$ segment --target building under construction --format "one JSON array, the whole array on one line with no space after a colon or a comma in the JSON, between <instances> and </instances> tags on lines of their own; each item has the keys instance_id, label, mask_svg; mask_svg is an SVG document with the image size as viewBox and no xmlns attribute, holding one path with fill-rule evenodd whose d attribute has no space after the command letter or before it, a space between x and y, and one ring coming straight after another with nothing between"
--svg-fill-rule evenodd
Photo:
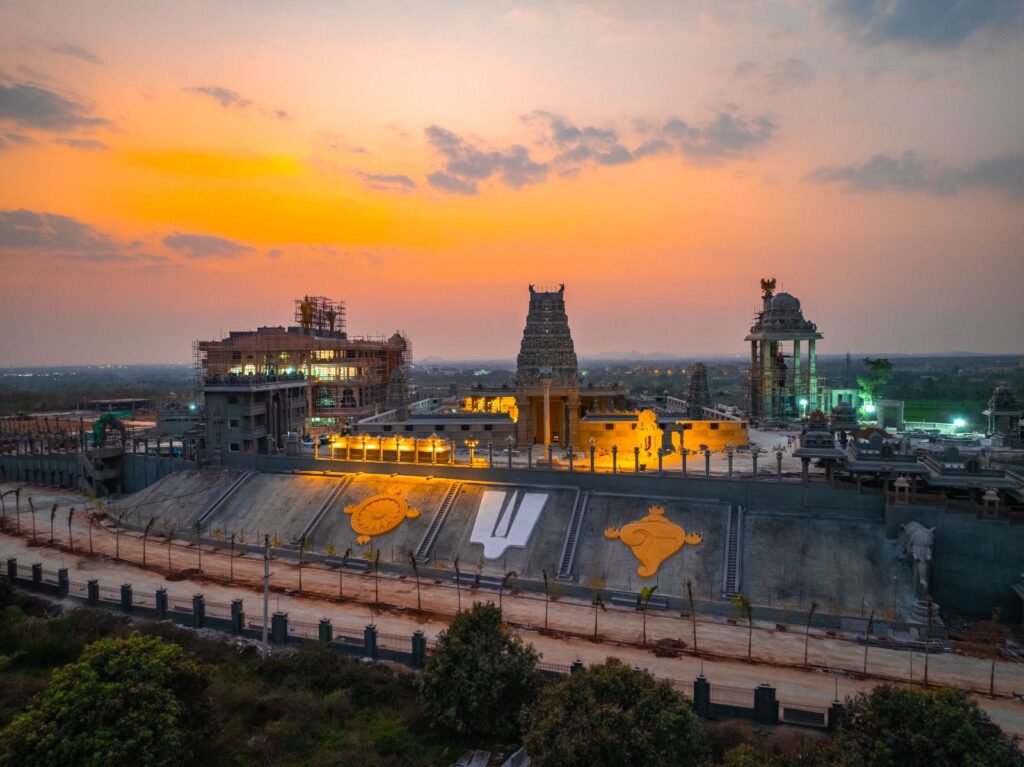
<instances>
[{"instance_id":1,"label":"building under construction","mask_svg":"<svg viewBox=\"0 0 1024 767\"><path fill-rule=\"evenodd\" d=\"M197 376L206 400L208 421L213 422L216 405L237 406L242 390L266 390L278 384L293 390L298 387L303 395L297 403L294 390L286 399L290 404L284 413L268 412L272 402L246 402L242 412L224 414L227 432L220 441L228 444L231 451L264 452L282 448L285 433L337 431L355 419L373 415L386 405L393 380L411 362L411 348L404 334L397 332L390 337L352 337L347 334L344 302L322 297L307 296L294 300L294 325L261 327L248 331L232 331L222 340L198 341L194 345Z\"/></svg>"}]
</instances>

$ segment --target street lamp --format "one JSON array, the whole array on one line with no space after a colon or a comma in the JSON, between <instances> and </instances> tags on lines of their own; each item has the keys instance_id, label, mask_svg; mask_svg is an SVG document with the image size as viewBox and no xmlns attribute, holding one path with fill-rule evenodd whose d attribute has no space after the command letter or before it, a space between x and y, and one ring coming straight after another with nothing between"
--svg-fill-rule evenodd
<instances>
[{"instance_id":1,"label":"street lamp","mask_svg":"<svg viewBox=\"0 0 1024 767\"><path fill-rule=\"evenodd\" d=\"M805 417L806 415L807 408L809 404L809 400L806 398L802 398L798 401Z\"/></svg>"},{"instance_id":2,"label":"street lamp","mask_svg":"<svg viewBox=\"0 0 1024 767\"><path fill-rule=\"evenodd\" d=\"M469 464L471 468L474 464L475 458L475 449L479 443L478 439L473 438L469 438L464 441L465 446L469 449Z\"/></svg>"},{"instance_id":3,"label":"street lamp","mask_svg":"<svg viewBox=\"0 0 1024 767\"><path fill-rule=\"evenodd\" d=\"M596 443L597 441L595 437L591 436L588 440L590 457L590 469L591 473L595 473L595 457Z\"/></svg>"},{"instance_id":4,"label":"street lamp","mask_svg":"<svg viewBox=\"0 0 1024 767\"><path fill-rule=\"evenodd\" d=\"M680 452L682 460L682 476L685 478L687 474L687 459L689 455L693 452L691 449L685 447L681 447Z\"/></svg>"},{"instance_id":5,"label":"street lamp","mask_svg":"<svg viewBox=\"0 0 1024 767\"><path fill-rule=\"evenodd\" d=\"M506 437L507 447L507 451L508 469L512 470L512 452L513 446L515 442L515 437L511 433Z\"/></svg>"},{"instance_id":6,"label":"street lamp","mask_svg":"<svg viewBox=\"0 0 1024 767\"><path fill-rule=\"evenodd\" d=\"M429 442L431 449L431 461L432 465L436 465L436 454L438 439L436 436L432 436Z\"/></svg>"},{"instance_id":7,"label":"street lamp","mask_svg":"<svg viewBox=\"0 0 1024 767\"><path fill-rule=\"evenodd\" d=\"M966 420L961 417L955 417L952 422L953 427L957 430L962 429L966 426Z\"/></svg>"},{"instance_id":8,"label":"street lamp","mask_svg":"<svg viewBox=\"0 0 1024 767\"><path fill-rule=\"evenodd\" d=\"M402 438L400 435L396 435L394 439L395 441L396 463L401 463L401 446Z\"/></svg>"},{"instance_id":9,"label":"street lamp","mask_svg":"<svg viewBox=\"0 0 1024 767\"><path fill-rule=\"evenodd\" d=\"M733 476L733 462L735 449L734 445L730 443L726 445L726 450L728 462L728 477L731 479Z\"/></svg>"}]
</instances>

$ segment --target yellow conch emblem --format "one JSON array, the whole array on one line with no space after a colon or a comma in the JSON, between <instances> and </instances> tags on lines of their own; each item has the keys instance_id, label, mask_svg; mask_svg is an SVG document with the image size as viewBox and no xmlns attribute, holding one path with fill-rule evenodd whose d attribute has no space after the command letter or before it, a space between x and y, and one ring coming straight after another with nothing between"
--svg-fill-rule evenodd
<instances>
[{"instance_id":1,"label":"yellow conch emblem","mask_svg":"<svg viewBox=\"0 0 1024 767\"><path fill-rule=\"evenodd\" d=\"M369 543L372 536L378 536L387 533L396 528L406 519L420 517L420 511L409 507L399 490L392 491L370 497L357 504L345 506L344 512L351 516L351 528L359 534L355 541L359 546Z\"/></svg>"},{"instance_id":2,"label":"yellow conch emblem","mask_svg":"<svg viewBox=\"0 0 1024 767\"><path fill-rule=\"evenodd\" d=\"M682 548L685 544L696 545L702 543L702 536L695 533L687 534L684 528L664 518L665 508L653 506L646 517L626 525L620 529L609 528L604 532L605 538L618 539L631 548L635 557L640 561L641 565L636 571L639 576L645 578L653 577L663 562Z\"/></svg>"}]
</instances>

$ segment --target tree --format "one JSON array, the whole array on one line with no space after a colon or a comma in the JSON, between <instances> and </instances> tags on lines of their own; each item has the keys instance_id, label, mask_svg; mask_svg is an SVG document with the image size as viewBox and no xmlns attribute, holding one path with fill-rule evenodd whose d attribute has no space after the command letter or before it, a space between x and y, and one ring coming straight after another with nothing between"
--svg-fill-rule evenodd
<instances>
[{"instance_id":1,"label":"tree","mask_svg":"<svg viewBox=\"0 0 1024 767\"><path fill-rule=\"evenodd\" d=\"M191 763L195 745L201 742L210 725L209 706L205 696L206 678L205 670L178 645L136 635L129 638L104 639L87 647L79 661L56 670L48 687L0 733L0 762L26 765L67 764L119 766L174 767Z\"/></svg>"},{"instance_id":2,"label":"tree","mask_svg":"<svg viewBox=\"0 0 1024 767\"><path fill-rule=\"evenodd\" d=\"M1024 757L1010 740L964 692L948 688L932 691L923 691L880 686L847 700L832 746L832 763L853 767L930 767L934 765L963 765L967 767L1022 767Z\"/></svg>"},{"instance_id":3,"label":"tree","mask_svg":"<svg viewBox=\"0 0 1024 767\"><path fill-rule=\"evenodd\" d=\"M748 661L752 660L752 630L753 632L752 617L753 607L750 598L742 593L734 596L731 600L733 607L745 617L748 623Z\"/></svg>"},{"instance_id":4,"label":"tree","mask_svg":"<svg viewBox=\"0 0 1024 767\"><path fill-rule=\"evenodd\" d=\"M509 738L516 738L520 731L521 710L535 701L540 684L537 663L539 656L532 646L526 644L501 620L500 611L492 604L475 603L471 609L457 614L446 629L438 635L436 648L429 656L420 684L421 696L425 709L436 725L457 733Z\"/></svg>"},{"instance_id":5,"label":"tree","mask_svg":"<svg viewBox=\"0 0 1024 767\"><path fill-rule=\"evenodd\" d=\"M705 759L706 751L703 729L687 700L664 681L657 681L646 671L633 670L611 657L607 662L567 676L543 692L529 719L524 744L534 767L618 767L622 765L644 765L648 767L664 767L699 764Z\"/></svg>"},{"instance_id":6,"label":"tree","mask_svg":"<svg viewBox=\"0 0 1024 767\"><path fill-rule=\"evenodd\" d=\"M892 371L892 363L886 358L879 358L875 359L867 357L862 360L867 370L865 375L857 379L861 394L861 398L870 403L882 398Z\"/></svg>"}]
</instances>

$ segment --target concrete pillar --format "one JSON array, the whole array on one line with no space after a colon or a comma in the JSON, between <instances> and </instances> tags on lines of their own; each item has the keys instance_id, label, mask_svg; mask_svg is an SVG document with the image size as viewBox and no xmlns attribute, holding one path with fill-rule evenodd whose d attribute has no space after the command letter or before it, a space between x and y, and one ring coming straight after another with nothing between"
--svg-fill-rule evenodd
<instances>
[{"instance_id":1,"label":"concrete pillar","mask_svg":"<svg viewBox=\"0 0 1024 767\"><path fill-rule=\"evenodd\" d=\"M570 673L573 674L581 672L585 668L582 660L577 658L570 666Z\"/></svg>"},{"instance_id":2,"label":"concrete pillar","mask_svg":"<svg viewBox=\"0 0 1024 767\"><path fill-rule=\"evenodd\" d=\"M236 599L231 601L231 631L237 635L242 634L244 626L244 611L242 599Z\"/></svg>"},{"instance_id":3,"label":"concrete pillar","mask_svg":"<svg viewBox=\"0 0 1024 767\"><path fill-rule=\"evenodd\" d=\"M90 606L97 606L99 599L99 585L97 580L94 579L87 582L87 601Z\"/></svg>"},{"instance_id":4,"label":"concrete pillar","mask_svg":"<svg viewBox=\"0 0 1024 767\"><path fill-rule=\"evenodd\" d=\"M774 417L772 392L773 388L773 376L774 360L771 354L771 344L766 341L761 341L762 375L762 387L763 417L768 418Z\"/></svg>"},{"instance_id":5,"label":"concrete pillar","mask_svg":"<svg viewBox=\"0 0 1024 767\"><path fill-rule=\"evenodd\" d=\"M18 570L17 563L17 559L12 557L7 559L7 577L13 582L17 577Z\"/></svg>"},{"instance_id":6,"label":"concrete pillar","mask_svg":"<svg viewBox=\"0 0 1024 767\"><path fill-rule=\"evenodd\" d=\"M799 400L803 394L802 385L802 365L801 342L799 338L793 341L793 362L794 366L793 377L793 391L797 409L799 414Z\"/></svg>"},{"instance_id":7,"label":"concrete pillar","mask_svg":"<svg viewBox=\"0 0 1024 767\"><path fill-rule=\"evenodd\" d=\"M288 640L288 613L276 612L271 615L271 640L276 644L285 644Z\"/></svg>"},{"instance_id":8,"label":"concrete pillar","mask_svg":"<svg viewBox=\"0 0 1024 767\"><path fill-rule=\"evenodd\" d=\"M543 409L544 431L544 443L546 446L551 444L551 430L550 407L550 401L551 379L543 379L541 382L543 389Z\"/></svg>"},{"instance_id":9,"label":"concrete pillar","mask_svg":"<svg viewBox=\"0 0 1024 767\"><path fill-rule=\"evenodd\" d=\"M754 690L754 697L755 719L758 723L768 725L777 725L779 721L779 704L776 698L776 689L766 684L762 684Z\"/></svg>"},{"instance_id":10,"label":"concrete pillar","mask_svg":"<svg viewBox=\"0 0 1024 767\"><path fill-rule=\"evenodd\" d=\"M416 630L412 636L412 667L418 669L425 667L426 651L426 639L423 630Z\"/></svg>"},{"instance_id":11,"label":"concrete pillar","mask_svg":"<svg viewBox=\"0 0 1024 767\"><path fill-rule=\"evenodd\" d=\"M368 624L364 630L364 656L376 660L378 655L377 634L377 627L373 624Z\"/></svg>"},{"instance_id":12,"label":"concrete pillar","mask_svg":"<svg viewBox=\"0 0 1024 767\"><path fill-rule=\"evenodd\" d=\"M202 628L205 621L205 599L203 594L194 594L192 600L192 627L197 628Z\"/></svg>"},{"instance_id":13,"label":"concrete pillar","mask_svg":"<svg viewBox=\"0 0 1024 767\"><path fill-rule=\"evenodd\" d=\"M808 398L809 400L809 412L812 412L819 407L818 396L818 389L816 371L816 343L815 339L810 339L808 343L809 349L809 366L808 370L809 386Z\"/></svg>"},{"instance_id":14,"label":"concrete pillar","mask_svg":"<svg viewBox=\"0 0 1024 767\"><path fill-rule=\"evenodd\" d=\"M695 713L704 718L708 718L710 711L710 684L702 674L694 680L693 689L693 701Z\"/></svg>"},{"instance_id":15,"label":"concrete pillar","mask_svg":"<svg viewBox=\"0 0 1024 767\"><path fill-rule=\"evenodd\" d=\"M805 457L801 459L801 474L802 482L806 485L809 481L809 467L810 459Z\"/></svg>"},{"instance_id":16,"label":"concrete pillar","mask_svg":"<svg viewBox=\"0 0 1024 767\"><path fill-rule=\"evenodd\" d=\"M31 567L31 579L33 588L39 588L42 584L42 563L34 563Z\"/></svg>"},{"instance_id":17,"label":"concrete pillar","mask_svg":"<svg viewBox=\"0 0 1024 767\"><path fill-rule=\"evenodd\" d=\"M120 602L122 611L129 613L132 611L133 599L131 584L122 584L120 590Z\"/></svg>"},{"instance_id":18,"label":"concrete pillar","mask_svg":"<svg viewBox=\"0 0 1024 767\"><path fill-rule=\"evenodd\" d=\"M156 590L155 597L156 611L158 619L164 619L167 617L168 607L168 596L165 588L160 588Z\"/></svg>"},{"instance_id":19,"label":"concrete pillar","mask_svg":"<svg viewBox=\"0 0 1024 767\"><path fill-rule=\"evenodd\" d=\"M318 640L328 645L333 639L333 630L331 620L327 617L320 619L318 626Z\"/></svg>"},{"instance_id":20,"label":"concrete pillar","mask_svg":"<svg viewBox=\"0 0 1024 767\"><path fill-rule=\"evenodd\" d=\"M68 596L70 588L68 568L63 567L58 570L58 591L60 596Z\"/></svg>"},{"instance_id":21,"label":"concrete pillar","mask_svg":"<svg viewBox=\"0 0 1024 767\"><path fill-rule=\"evenodd\" d=\"M836 699L830 706L828 710L828 717L827 722L829 731L834 731L837 726L844 711L844 705Z\"/></svg>"}]
</instances>

